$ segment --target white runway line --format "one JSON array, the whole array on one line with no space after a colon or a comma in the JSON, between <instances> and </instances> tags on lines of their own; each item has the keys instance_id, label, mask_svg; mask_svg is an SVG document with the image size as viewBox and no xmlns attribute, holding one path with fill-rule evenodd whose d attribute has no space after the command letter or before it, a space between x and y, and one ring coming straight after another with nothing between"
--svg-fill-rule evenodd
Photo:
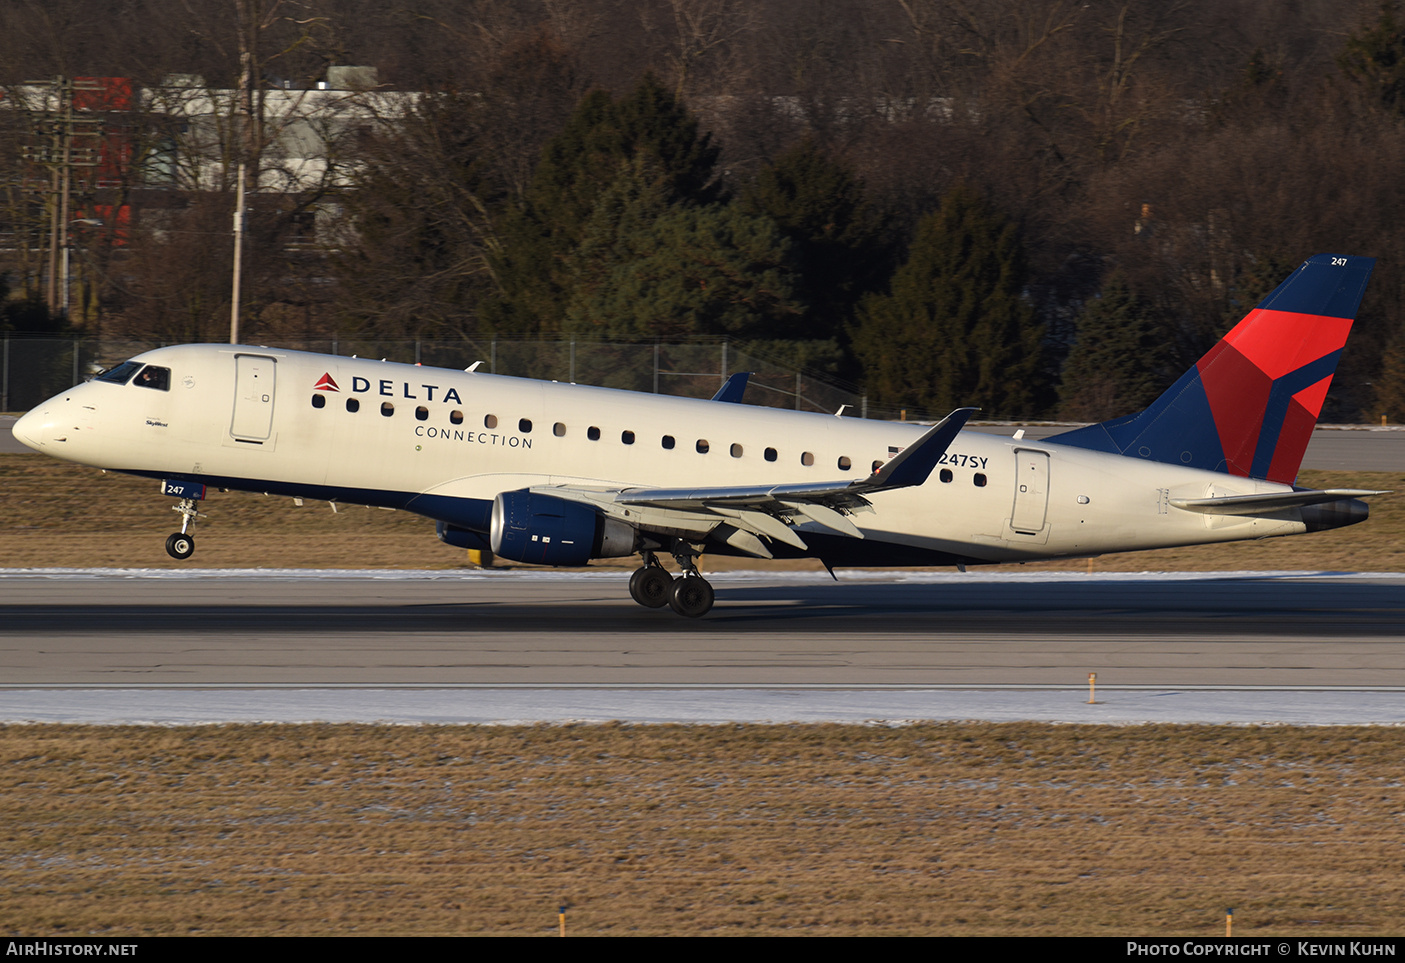
<instances>
[{"instance_id":1,"label":"white runway line","mask_svg":"<svg viewBox=\"0 0 1405 963\"><path fill-rule=\"evenodd\" d=\"M20 688L0 690L0 722L173 725L233 723L549 724L609 722L704 724L753 723L907 723L925 721L1043 722L1125 725L1147 723L1263 725L1405 725L1405 693L1392 689L1157 687L1103 687L1096 704L1087 705L1087 688L785 687L640 686L279 687L146 687Z\"/></svg>"}]
</instances>

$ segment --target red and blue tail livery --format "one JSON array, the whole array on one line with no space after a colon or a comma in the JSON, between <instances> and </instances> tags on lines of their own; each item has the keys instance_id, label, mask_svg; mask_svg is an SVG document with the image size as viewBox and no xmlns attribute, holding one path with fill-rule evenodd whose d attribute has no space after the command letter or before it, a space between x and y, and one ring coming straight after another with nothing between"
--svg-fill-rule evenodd
<instances>
[{"instance_id":1,"label":"red and blue tail livery","mask_svg":"<svg viewBox=\"0 0 1405 963\"><path fill-rule=\"evenodd\" d=\"M1287 484L1294 483L1376 259L1323 253L1307 260L1241 321L1152 405L1140 412L1056 436L1060 444Z\"/></svg>"}]
</instances>

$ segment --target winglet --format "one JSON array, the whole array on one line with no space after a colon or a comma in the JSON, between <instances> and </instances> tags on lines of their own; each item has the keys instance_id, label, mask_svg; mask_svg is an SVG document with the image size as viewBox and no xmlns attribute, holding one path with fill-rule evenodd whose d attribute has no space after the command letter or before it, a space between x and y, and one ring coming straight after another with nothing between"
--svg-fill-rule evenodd
<instances>
[{"instance_id":1,"label":"winglet","mask_svg":"<svg viewBox=\"0 0 1405 963\"><path fill-rule=\"evenodd\" d=\"M849 490L860 493L922 485L968 420L979 409L973 408L962 408L954 411L927 431L920 438L863 480L853 483Z\"/></svg>"},{"instance_id":2,"label":"winglet","mask_svg":"<svg viewBox=\"0 0 1405 963\"><path fill-rule=\"evenodd\" d=\"M726 382L711 399L713 401L733 403L741 403L750 375L754 372L737 372L730 376Z\"/></svg>"}]
</instances>

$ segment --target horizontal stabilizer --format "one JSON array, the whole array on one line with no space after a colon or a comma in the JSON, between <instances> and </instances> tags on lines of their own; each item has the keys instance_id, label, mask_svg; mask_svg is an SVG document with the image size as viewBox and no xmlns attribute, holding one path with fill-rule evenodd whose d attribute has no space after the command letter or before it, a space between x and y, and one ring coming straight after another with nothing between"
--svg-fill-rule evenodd
<instances>
[{"instance_id":1,"label":"horizontal stabilizer","mask_svg":"<svg viewBox=\"0 0 1405 963\"><path fill-rule=\"evenodd\" d=\"M1325 490L1302 490L1285 492L1192 499L1171 499L1170 504L1176 508L1207 514L1230 515L1248 515L1265 514L1300 507L1345 499L1360 498L1391 493L1386 491L1343 489Z\"/></svg>"}]
</instances>

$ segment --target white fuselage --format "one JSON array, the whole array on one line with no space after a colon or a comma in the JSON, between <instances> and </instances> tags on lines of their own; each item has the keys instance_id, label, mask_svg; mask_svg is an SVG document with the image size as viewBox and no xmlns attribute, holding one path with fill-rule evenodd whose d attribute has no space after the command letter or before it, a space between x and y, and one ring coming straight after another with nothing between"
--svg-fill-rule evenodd
<instances>
[{"instance_id":1,"label":"white fuselage","mask_svg":"<svg viewBox=\"0 0 1405 963\"><path fill-rule=\"evenodd\" d=\"M44 453L75 462L154 477L192 480L220 487L402 508L473 530L486 531L488 505L500 493L538 485L617 488L752 485L860 479L922 435L923 427L257 347L190 345L154 350L134 359L170 368L168 388L92 381L62 392L20 419L15 436ZM1301 533L1307 528L1295 510L1251 517L1184 511L1172 500L1290 491L1289 486L1083 449L962 431L924 485L872 495L873 511L852 516L864 535L861 552L842 564L976 563L1073 556ZM807 522L797 530L823 538L824 529Z\"/></svg>"}]
</instances>

